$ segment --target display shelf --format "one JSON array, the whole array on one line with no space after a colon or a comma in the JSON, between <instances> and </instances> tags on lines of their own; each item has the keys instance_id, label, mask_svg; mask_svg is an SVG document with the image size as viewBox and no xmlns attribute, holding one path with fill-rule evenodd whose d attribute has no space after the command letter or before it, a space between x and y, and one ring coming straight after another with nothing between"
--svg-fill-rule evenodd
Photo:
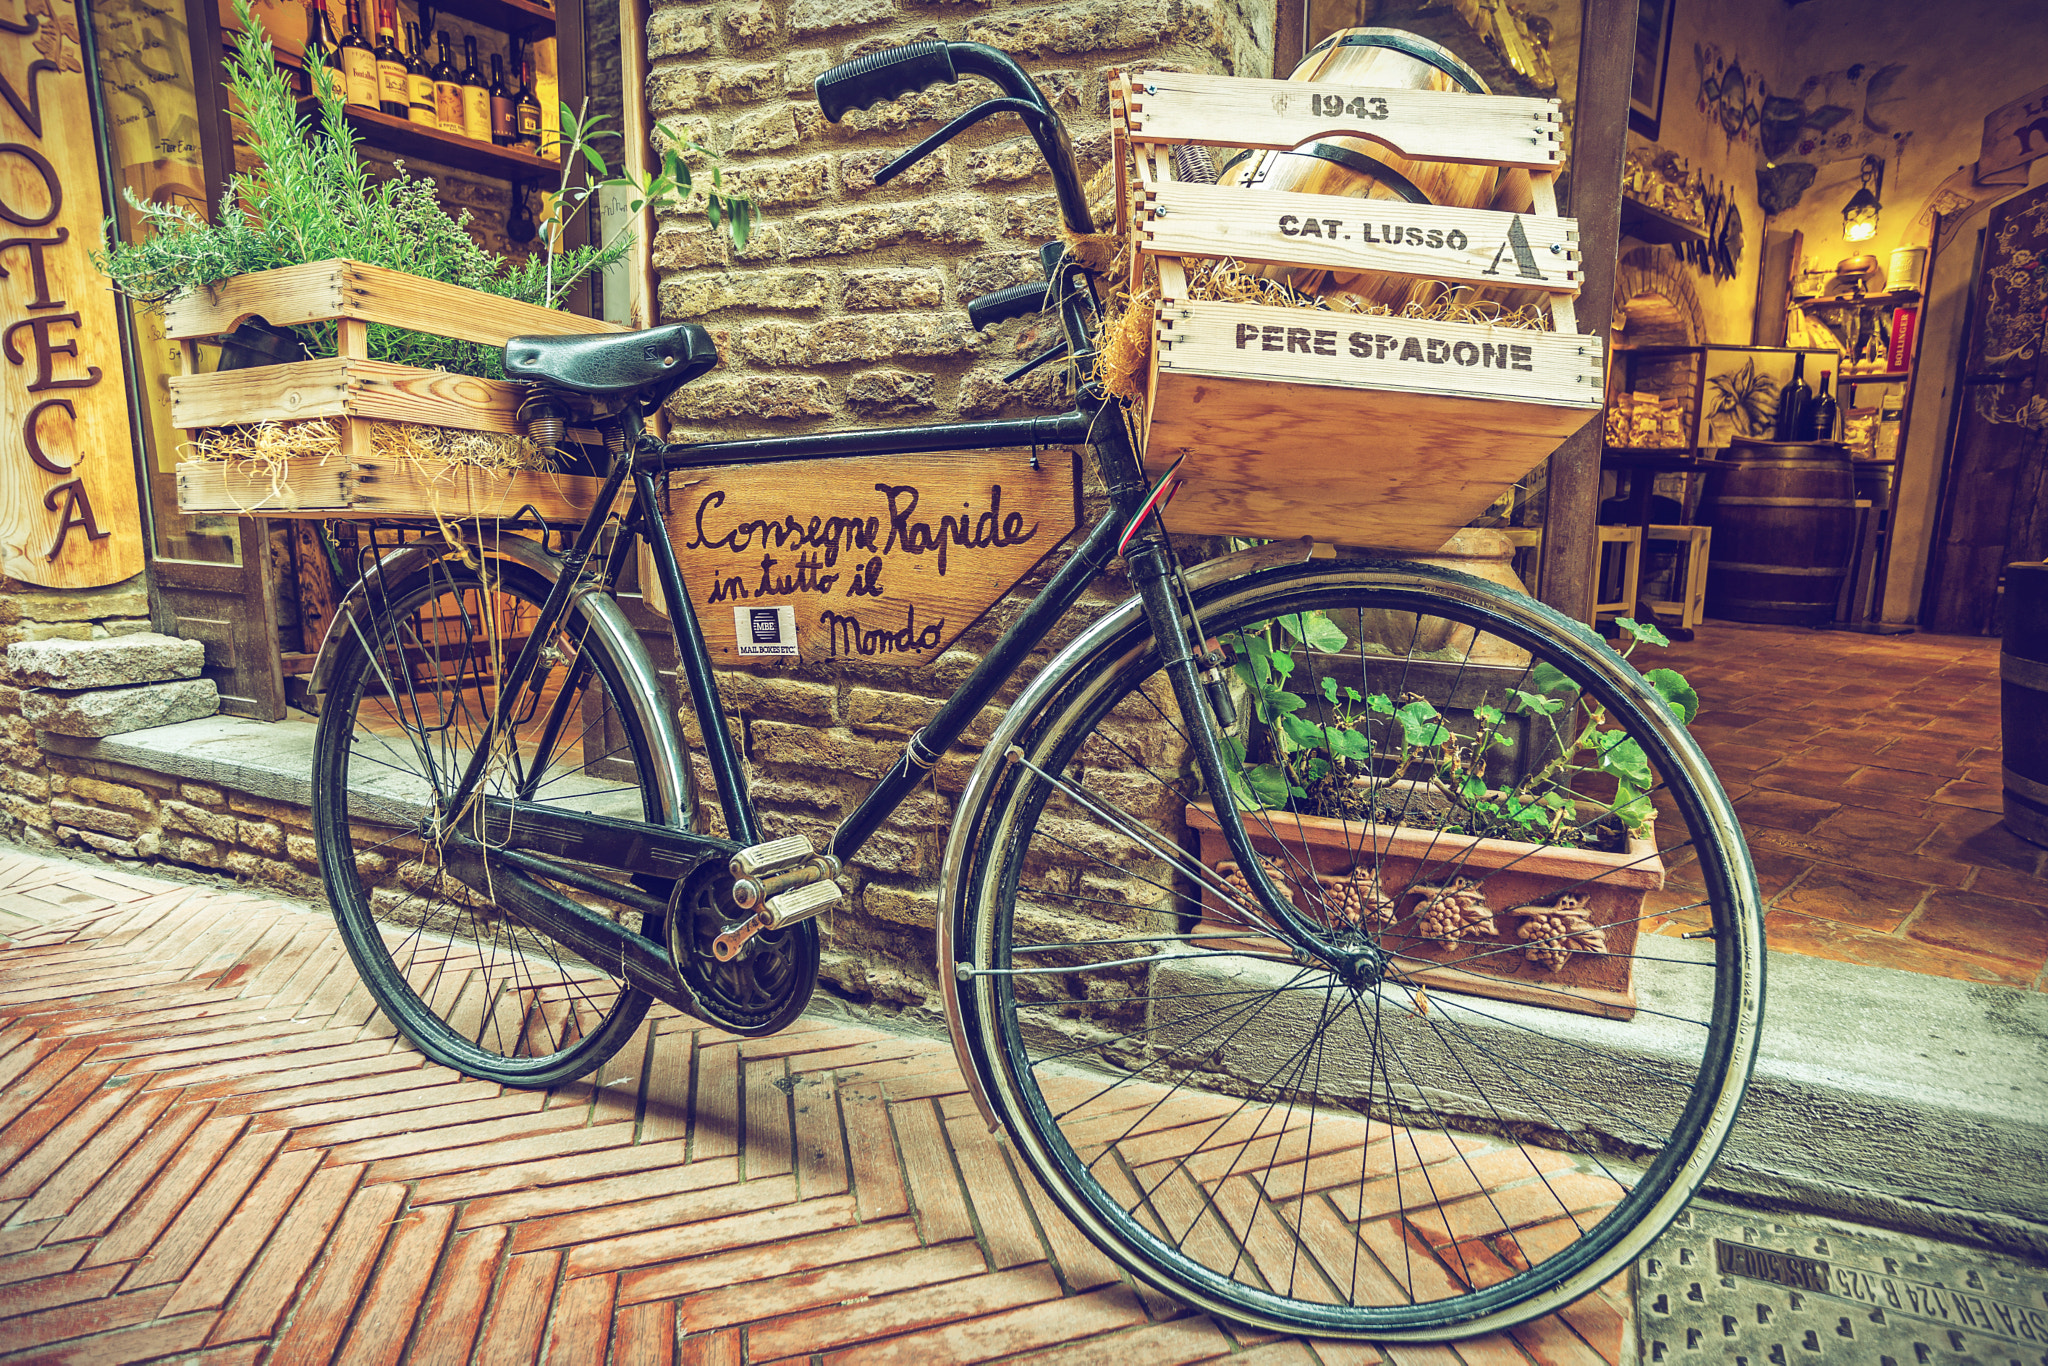
<instances>
[{"instance_id":1,"label":"display shelf","mask_svg":"<svg viewBox=\"0 0 2048 1366\"><path fill-rule=\"evenodd\" d=\"M555 31L556 13L552 7L527 0L442 0L431 7L435 12L458 17L479 25L524 37L540 32L551 34Z\"/></svg>"},{"instance_id":2,"label":"display shelf","mask_svg":"<svg viewBox=\"0 0 2048 1366\"><path fill-rule=\"evenodd\" d=\"M1793 306L1805 310L1816 310L1832 308L1863 307L1886 308L1918 302L1922 296L1920 290L1900 290L1874 293L1811 297L1793 300Z\"/></svg>"},{"instance_id":3,"label":"display shelf","mask_svg":"<svg viewBox=\"0 0 2048 1366\"><path fill-rule=\"evenodd\" d=\"M1853 384L1884 383L1903 383L1911 377L1911 371L1877 373L1849 373L1838 376L1838 381Z\"/></svg>"},{"instance_id":4,"label":"display shelf","mask_svg":"<svg viewBox=\"0 0 2048 1366\"><path fill-rule=\"evenodd\" d=\"M1620 230L1622 234L1652 245L1674 245L1689 241L1704 244L1708 242L1709 235L1704 226L1692 224L1640 201L1624 196L1621 201Z\"/></svg>"},{"instance_id":5,"label":"display shelf","mask_svg":"<svg viewBox=\"0 0 2048 1366\"><path fill-rule=\"evenodd\" d=\"M561 164L526 152L478 142L360 106L345 106L346 121L371 145L400 157L415 157L467 171L510 181L525 182L543 178L551 182L560 177ZM301 111L317 114L317 101L301 100Z\"/></svg>"}]
</instances>

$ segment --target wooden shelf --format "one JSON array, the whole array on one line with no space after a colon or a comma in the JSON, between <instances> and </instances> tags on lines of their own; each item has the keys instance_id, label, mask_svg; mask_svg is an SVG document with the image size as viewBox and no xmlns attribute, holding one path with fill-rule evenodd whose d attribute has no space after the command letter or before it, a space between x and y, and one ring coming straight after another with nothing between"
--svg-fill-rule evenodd
<instances>
[{"instance_id":1,"label":"wooden shelf","mask_svg":"<svg viewBox=\"0 0 2048 1366\"><path fill-rule=\"evenodd\" d=\"M1858 295L1848 294L1793 300L1793 306L1802 310L1867 306L1874 307L1891 307L1918 302L1922 296L1919 290L1901 290Z\"/></svg>"},{"instance_id":2,"label":"wooden shelf","mask_svg":"<svg viewBox=\"0 0 2048 1366\"><path fill-rule=\"evenodd\" d=\"M1875 383L1904 383L1910 378L1910 372L1906 371L1896 372L1864 373L1849 373L1838 376L1838 383L1858 384Z\"/></svg>"},{"instance_id":3,"label":"wooden shelf","mask_svg":"<svg viewBox=\"0 0 2048 1366\"><path fill-rule=\"evenodd\" d=\"M1621 201L1620 227L1622 234L1653 245L1673 245L1688 241L1704 244L1710 239L1704 226L1694 225L1640 201L1624 196Z\"/></svg>"},{"instance_id":4,"label":"wooden shelf","mask_svg":"<svg viewBox=\"0 0 2048 1366\"><path fill-rule=\"evenodd\" d=\"M367 143L400 157L413 157L504 180L557 182L561 173L561 163L527 153L441 132L376 110L353 105L344 108L348 122ZM317 120L317 100L301 101L302 111L310 111Z\"/></svg>"},{"instance_id":5,"label":"wooden shelf","mask_svg":"<svg viewBox=\"0 0 2048 1366\"><path fill-rule=\"evenodd\" d=\"M508 33L529 36L538 31L553 35L557 15L552 7L525 0L442 0L431 6L437 13L457 16L476 24Z\"/></svg>"}]
</instances>

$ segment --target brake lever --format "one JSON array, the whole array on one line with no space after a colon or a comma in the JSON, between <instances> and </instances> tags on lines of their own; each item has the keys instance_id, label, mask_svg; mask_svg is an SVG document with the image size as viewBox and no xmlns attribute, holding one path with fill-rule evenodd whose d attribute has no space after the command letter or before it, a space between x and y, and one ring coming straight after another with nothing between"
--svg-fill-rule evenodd
<instances>
[{"instance_id":1,"label":"brake lever","mask_svg":"<svg viewBox=\"0 0 2048 1366\"><path fill-rule=\"evenodd\" d=\"M1062 339L1030 359L1021 366L1002 377L1004 383L1012 383L1028 375L1049 362L1066 354L1069 348L1067 340Z\"/></svg>"},{"instance_id":2,"label":"brake lever","mask_svg":"<svg viewBox=\"0 0 2048 1366\"><path fill-rule=\"evenodd\" d=\"M1037 133L1036 123L1044 118L1044 110L1033 102L1012 97L1000 97L986 101L958 117L877 171L873 178L874 185L884 184L912 166L965 129L997 113L1016 112L1033 125L1034 137Z\"/></svg>"}]
</instances>

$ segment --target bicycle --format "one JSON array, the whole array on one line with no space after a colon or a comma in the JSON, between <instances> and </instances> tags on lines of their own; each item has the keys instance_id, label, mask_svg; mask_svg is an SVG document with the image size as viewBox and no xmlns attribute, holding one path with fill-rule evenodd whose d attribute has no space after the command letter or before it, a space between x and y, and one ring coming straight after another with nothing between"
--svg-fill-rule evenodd
<instances>
[{"instance_id":1,"label":"bicycle","mask_svg":"<svg viewBox=\"0 0 2048 1366\"><path fill-rule=\"evenodd\" d=\"M709 336L689 323L620 336L515 339L505 369L608 443L603 494L559 556L521 535L430 536L377 560L342 603L321 664L314 812L322 869L351 958L389 1019L431 1059L510 1086L546 1087L594 1069L630 1038L654 999L742 1036L774 1033L803 1010L819 972L819 924L861 848L1101 575L1120 563L1134 590L1027 679L961 789L941 868L937 966L959 1060L984 1114L1066 1215L1134 1277L1206 1310L1268 1329L1393 1340L1435 1340L1503 1328L1560 1307L1624 1270L1697 1191L1731 1127L1755 1055L1762 1000L1762 930L1755 882L1731 806L1668 701L1585 627L1525 597L1448 570L1276 542L1187 567L1177 559L1121 410L1092 375L1100 302L1081 264L1049 247L1046 281L975 301L976 323L1055 310L1075 379L1073 410L1047 417L670 446L645 434L642 418L717 361ZM1066 445L1091 448L1110 506L829 838L764 838L691 594L662 521L663 481L703 466ZM1539 817L1577 834L1636 801L1652 852L1605 865L1664 869L1619 952L1561 932L1511 937L1441 920L1449 888L1468 910L1536 852L1482 871L1456 829L1427 836L1425 900L1395 894L1382 829L1439 796L1522 792L1502 764L1559 763L1579 725L1641 780L1576 776ZM1062 125L1022 68L993 48L932 41L856 59L817 81L827 116L972 74L1002 90L897 158L885 180L992 113L1019 113L1050 166L1068 226L1094 229ZM1465 989L1509 954L1622 958L1644 975L1629 1020L1543 1009L1577 994L1536 981L1518 1002ZM612 593L642 543L663 594L722 834L713 834L653 666ZM1285 804L1246 799L1275 769L1288 786L1331 780L1367 807L1339 826L1356 867L1348 878L1322 875ZM1230 856L1207 862L1182 847L1190 802ZM1665 915L1694 926L1685 936L1632 933ZM1514 707L1526 759L1502 744Z\"/></svg>"}]
</instances>

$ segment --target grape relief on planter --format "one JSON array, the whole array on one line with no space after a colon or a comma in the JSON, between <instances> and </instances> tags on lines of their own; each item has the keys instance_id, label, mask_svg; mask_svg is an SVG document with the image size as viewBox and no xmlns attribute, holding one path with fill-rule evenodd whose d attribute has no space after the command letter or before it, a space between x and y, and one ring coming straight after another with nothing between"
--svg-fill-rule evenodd
<instances>
[{"instance_id":1,"label":"grape relief on planter","mask_svg":"<svg viewBox=\"0 0 2048 1366\"><path fill-rule=\"evenodd\" d=\"M1363 661L1365 682L1374 658L1324 613L1309 610L1221 637L1250 723L1223 738L1233 795L1239 807L1385 828L1413 828L1488 841L1623 854L1652 849L1654 775L1640 746L1562 673L1542 662L1485 689L1483 700L1451 717L1421 694L1362 689L1314 659ZM1397 888L1380 885L1386 862L1315 875L1324 911L1350 923L1384 931L1397 925L1421 939L1454 946L1500 934L1480 880L1454 876ZM1590 917L1586 887L1511 908L1526 961L1542 971L1560 969L1575 952L1605 953L1605 937ZM1699 696L1678 671L1659 667L1643 675L1676 719L1688 724L1698 711ZM1514 779L1490 776L1490 760L1515 749L1517 728L1533 755ZM1625 659L1642 646L1670 643L1656 626L1622 618ZM1277 882L1288 859L1268 859ZM1255 837L1272 821L1247 821ZM1241 870L1219 864L1219 870L1241 882ZM1346 847L1354 855L1362 845L1354 834ZM1292 832L1310 822L1283 823Z\"/></svg>"}]
</instances>

